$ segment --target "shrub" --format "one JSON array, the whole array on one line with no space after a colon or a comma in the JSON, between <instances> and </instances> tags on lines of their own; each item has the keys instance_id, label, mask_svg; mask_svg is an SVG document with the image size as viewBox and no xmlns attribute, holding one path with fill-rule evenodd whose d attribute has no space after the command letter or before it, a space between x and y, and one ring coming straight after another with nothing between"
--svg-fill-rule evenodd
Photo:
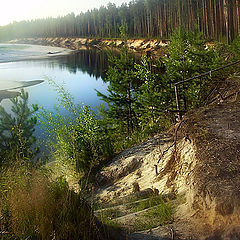
<instances>
[{"instance_id":1,"label":"shrub","mask_svg":"<svg viewBox=\"0 0 240 240\"><path fill-rule=\"evenodd\" d=\"M52 160L60 162L64 166L69 169L74 169L76 173L86 175L104 159L111 155L111 144L108 138L105 134L105 132L96 116L89 106L82 104L74 104L74 98L65 90L63 86L59 86L50 79L50 82L55 88L59 95L59 99L60 105L65 109L56 108L53 113L43 109L40 115L41 121L48 135L48 146L51 148ZM64 109L64 114L62 113Z\"/></svg>"},{"instance_id":2,"label":"shrub","mask_svg":"<svg viewBox=\"0 0 240 240\"><path fill-rule=\"evenodd\" d=\"M230 48L230 50L234 56L234 59L239 60L240 58L240 35L238 35L234 40L231 45Z\"/></svg>"},{"instance_id":3,"label":"shrub","mask_svg":"<svg viewBox=\"0 0 240 240\"><path fill-rule=\"evenodd\" d=\"M0 105L0 165L8 163L10 161L16 161L20 159L27 161L33 157L37 152L37 148L33 149L33 146L36 140L33 134L35 130L35 126L37 122L37 118L33 115L38 111L38 106L33 104L31 108L28 107L28 93L21 90L20 96L10 100L12 103L11 112L9 113Z\"/></svg>"}]
</instances>

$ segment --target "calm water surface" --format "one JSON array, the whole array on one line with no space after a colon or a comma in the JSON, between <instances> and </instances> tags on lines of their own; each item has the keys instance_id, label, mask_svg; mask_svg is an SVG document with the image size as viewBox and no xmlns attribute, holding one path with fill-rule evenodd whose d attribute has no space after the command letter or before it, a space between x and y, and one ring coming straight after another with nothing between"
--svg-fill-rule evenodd
<instances>
[{"instance_id":1,"label":"calm water surface","mask_svg":"<svg viewBox=\"0 0 240 240\"><path fill-rule=\"evenodd\" d=\"M0 63L0 90L2 85L16 81L30 81L39 79L43 79L45 81L40 84L24 88L29 94L29 104L36 103L50 110L52 110L55 104L57 104L57 93L48 83L47 79L52 79L58 84L63 86L74 98L76 103L84 103L92 107L95 112L96 110L96 106L100 105L101 101L97 96L95 89L106 94L107 92L107 84L103 80L106 70L106 54L97 50L91 49L93 50L82 50L76 53L64 56L58 56L50 59L32 60L3 63ZM10 103L9 99L3 99L0 104L8 108ZM20 90L10 90L15 92Z\"/></svg>"},{"instance_id":2,"label":"calm water surface","mask_svg":"<svg viewBox=\"0 0 240 240\"><path fill-rule=\"evenodd\" d=\"M15 85L17 86L24 81L23 85L27 82L35 80L45 80L41 83L33 86L23 88L29 95L29 104L37 104L51 111L54 111L54 105L58 104L58 94L49 83L47 79L53 79L58 85L62 85L74 98L75 103L84 103L88 105L97 113L97 108L102 102L98 97L95 89L107 95L107 89L108 83L103 81L107 67L107 53L95 49L90 50L82 50L76 53L63 56L59 56L38 60L29 60L12 62L0 63L0 104L10 112L11 102L8 97L20 92L20 88L13 89ZM41 141L45 139L41 128L38 124L36 128L35 135ZM62 113L67 113L63 111Z\"/></svg>"}]
</instances>

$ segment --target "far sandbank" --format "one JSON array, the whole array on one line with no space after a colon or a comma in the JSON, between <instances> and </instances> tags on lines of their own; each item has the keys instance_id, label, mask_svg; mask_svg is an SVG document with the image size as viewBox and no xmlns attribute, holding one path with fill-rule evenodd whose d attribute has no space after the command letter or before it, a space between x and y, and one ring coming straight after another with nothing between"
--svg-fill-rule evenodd
<instances>
[{"instance_id":1,"label":"far sandbank","mask_svg":"<svg viewBox=\"0 0 240 240\"><path fill-rule=\"evenodd\" d=\"M13 62L17 61L32 60L51 58L59 56L71 54L73 50L65 48L48 46L35 45L25 44L11 44L7 43L9 44L0 44L0 63Z\"/></svg>"},{"instance_id":2,"label":"far sandbank","mask_svg":"<svg viewBox=\"0 0 240 240\"><path fill-rule=\"evenodd\" d=\"M13 90L21 89L23 88L32 86L37 85L45 81L43 80L34 80L30 81L0 81L0 104L2 100L5 99L13 98L19 96L20 93L15 91L10 91Z\"/></svg>"}]
</instances>

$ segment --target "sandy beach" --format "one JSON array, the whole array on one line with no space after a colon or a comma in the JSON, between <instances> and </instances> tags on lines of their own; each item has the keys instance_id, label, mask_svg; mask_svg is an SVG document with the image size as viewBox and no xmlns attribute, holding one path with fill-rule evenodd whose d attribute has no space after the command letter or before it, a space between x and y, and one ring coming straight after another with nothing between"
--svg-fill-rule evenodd
<instances>
[{"instance_id":1,"label":"sandy beach","mask_svg":"<svg viewBox=\"0 0 240 240\"><path fill-rule=\"evenodd\" d=\"M20 93L15 91L11 91L14 90L21 89L27 87L37 85L43 82L44 82L44 80L40 80L24 81L1 81L0 79L0 104L3 99L4 99L17 97Z\"/></svg>"},{"instance_id":2,"label":"sandy beach","mask_svg":"<svg viewBox=\"0 0 240 240\"><path fill-rule=\"evenodd\" d=\"M0 63L12 62L26 60L42 59L46 58L50 58L63 55L71 54L73 51L69 49L65 48L56 47L48 46L33 45L23 44L0 44Z\"/></svg>"},{"instance_id":3,"label":"sandy beach","mask_svg":"<svg viewBox=\"0 0 240 240\"><path fill-rule=\"evenodd\" d=\"M32 60L51 58L63 55L71 54L73 51L69 49L57 47L45 46L36 45L22 44L0 44L0 64L19 61ZM14 90L23 88L39 84L43 82L43 79L34 80L30 79L26 79L26 81L6 81L0 78L0 103L3 99L15 97L19 95L19 92L13 91Z\"/></svg>"}]
</instances>

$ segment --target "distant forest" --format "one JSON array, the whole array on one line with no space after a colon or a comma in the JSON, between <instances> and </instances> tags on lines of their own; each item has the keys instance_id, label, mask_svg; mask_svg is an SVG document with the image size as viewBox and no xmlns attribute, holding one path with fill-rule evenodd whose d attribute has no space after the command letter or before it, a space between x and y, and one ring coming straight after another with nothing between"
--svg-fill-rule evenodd
<instances>
[{"instance_id":1,"label":"distant forest","mask_svg":"<svg viewBox=\"0 0 240 240\"><path fill-rule=\"evenodd\" d=\"M0 27L0 41L18 38L30 37L78 37L111 38L120 37L119 28L123 23L127 23L129 37L157 38L169 38L170 34L179 26L184 26L186 29L191 30L197 27L207 37L211 39L224 40L231 42L234 37L240 33L240 0L136 0L129 3L122 4L119 8L114 4L110 3L105 7L103 6L98 9L94 9L90 11L76 15L72 13L62 17L55 18L37 19L38 20L15 22L5 26Z\"/></svg>"}]
</instances>

